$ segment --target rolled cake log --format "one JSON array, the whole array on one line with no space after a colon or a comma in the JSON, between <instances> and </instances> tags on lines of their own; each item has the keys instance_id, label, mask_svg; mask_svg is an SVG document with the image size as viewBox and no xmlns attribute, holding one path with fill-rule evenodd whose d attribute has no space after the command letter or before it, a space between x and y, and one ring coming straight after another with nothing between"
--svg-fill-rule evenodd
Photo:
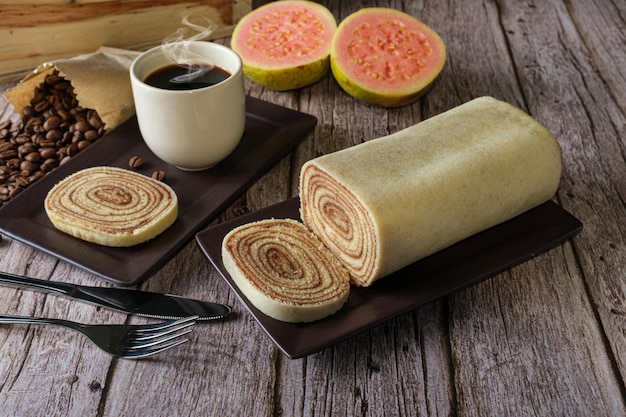
<instances>
[{"instance_id":1,"label":"rolled cake log","mask_svg":"<svg viewBox=\"0 0 626 417\"><path fill-rule=\"evenodd\" d=\"M394 134L314 159L304 164L300 177L301 216L304 222L349 270L352 282L360 286L368 286L378 279L481 231L510 219L549 200L558 188L562 166L560 147L552 134L544 127L518 108L490 97L481 97Z\"/></svg>"},{"instance_id":2,"label":"rolled cake log","mask_svg":"<svg viewBox=\"0 0 626 417\"><path fill-rule=\"evenodd\" d=\"M174 191L166 184L135 172L113 167L101 166L81 170L63 179L50 190L44 202L45 211L55 228L80 239L105 246L118 247L133 246L151 239L162 233L174 223L178 214L178 199Z\"/></svg>"},{"instance_id":3,"label":"rolled cake log","mask_svg":"<svg viewBox=\"0 0 626 417\"><path fill-rule=\"evenodd\" d=\"M321 319L338 311L347 300L350 290L350 278L348 272L330 252L302 223L289 219L270 219L247 224L234 229L225 236L222 243L222 258L225 267L238 287L253 305L265 314L275 319L288 322L309 322Z\"/></svg>"}]
</instances>

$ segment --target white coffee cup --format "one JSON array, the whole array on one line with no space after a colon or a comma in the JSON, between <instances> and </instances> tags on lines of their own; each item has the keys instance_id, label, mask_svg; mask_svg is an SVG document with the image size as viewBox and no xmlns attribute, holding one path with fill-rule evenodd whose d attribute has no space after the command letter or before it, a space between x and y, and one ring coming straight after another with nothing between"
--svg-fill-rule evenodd
<instances>
[{"instance_id":1,"label":"white coffee cup","mask_svg":"<svg viewBox=\"0 0 626 417\"><path fill-rule=\"evenodd\" d=\"M178 44L197 59L205 60L226 70L231 75L217 84L201 88L186 90L171 90L152 86L145 83L146 78L157 70L176 63L165 52L178 45L164 45L151 49L137 57L131 66L130 73L137 119L142 137L149 148L158 158L183 170L196 171L210 168L228 156L240 142L245 126L245 94L241 59L232 49L216 43L201 41L191 41Z\"/></svg>"}]
</instances>

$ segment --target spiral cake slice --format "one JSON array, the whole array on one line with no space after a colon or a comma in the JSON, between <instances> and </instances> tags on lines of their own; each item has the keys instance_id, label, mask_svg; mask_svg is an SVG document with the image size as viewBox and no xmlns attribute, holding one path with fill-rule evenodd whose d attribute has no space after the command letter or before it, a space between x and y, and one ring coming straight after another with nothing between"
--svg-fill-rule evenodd
<instances>
[{"instance_id":1,"label":"spiral cake slice","mask_svg":"<svg viewBox=\"0 0 626 417\"><path fill-rule=\"evenodd\" d=\"M159 235L173 224L178 214L178 200L174 191L166 184L140 174L120 168L102 166L84 169L73 174L61 181L50 190L44 202L45 211L55 228L80 239L106 246L119 247L133 246L147 241Z\"/></svg>"},{"instance_id":2,"label":"spiral cake slice","mask_svg":"<svg viewBox=\"0 0 626 417\"><path fill-rule=\"evenodd\" d=\"M374 281L470 236L514 217L550 199L558 188L562 167L560 146L548 130L521 110L509 104L490 97L481 97L396 133L313 159L304 164L300 176L301 217L304 223L337 257L348 268L353 283L362 286L371 285Z\"/></svg>"},{"instance_id":3,"label":"spiral cake slice","mask_svg":"<svg viewBox=\"0 0 626 417\"><path fill-rule=\"evenodd\" d=\"M247 224L234 229L225 236L222 245L222 258L225 267L238 287L253 305L266 315L278 320L288 322L311 322L333 314L341 308L349 296L350 285L348 272L334 256L303 224L291 219L270 219Z\"/></svg>"}]
</instances>

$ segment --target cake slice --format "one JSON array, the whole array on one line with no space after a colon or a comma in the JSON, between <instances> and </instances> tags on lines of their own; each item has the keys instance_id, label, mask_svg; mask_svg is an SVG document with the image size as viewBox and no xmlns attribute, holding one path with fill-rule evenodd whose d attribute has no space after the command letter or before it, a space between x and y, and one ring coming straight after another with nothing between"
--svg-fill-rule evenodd
<instances>
[{"instance_id":1,"label":"cake slice","mask_svg":"<svg viewBox=\"0 0 626 417\"><path fill-rule=\"evenodd\" d=\"M286 322L309 322L321 319L338 311L348 299L350 288L349 275L347 271L328 249L301 223L290 219L268 219L244 225L234 229L225 236L222 246L222 259L226 269L239 289L258 310L275 319Z\"/></svg>"},{"instance_id":2,"label":"cake slice","mask_svg":"<svg viewBox=\"0 0 626 417\"><path fill-rule=\"evenodd\" d=\"M134 246L152 239L162 233L174 223L178 214L178 199L174 191L166 184L138 173L119 168L101 166L81 170L67 177L54 186L49 192L44 202L45 212L56 229L83 240L106 246L117 247Z\"/></svg>"}]
</instances>

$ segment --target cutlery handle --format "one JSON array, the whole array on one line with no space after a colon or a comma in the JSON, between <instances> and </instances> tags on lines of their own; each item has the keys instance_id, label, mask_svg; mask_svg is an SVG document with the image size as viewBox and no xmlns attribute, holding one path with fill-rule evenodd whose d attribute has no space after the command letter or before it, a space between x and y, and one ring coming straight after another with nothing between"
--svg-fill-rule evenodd
<instances>
[{"instance_id":1,"label":"cutlery handle","mask_svg":"<svg viewBox=\"0 0 626 417\"><path fill-rule=\"evenodd\" d=\"M37 317L18 316L8 315L0 315L0 324L58 324L56 319L43 318Z\"/></svg>"},{"instance_id":2,"label":"cutlery handle","mask_svg":"<svg viewBox=\"0 0 626 417\"><path fill-rule=\"evenodd\" d=\"M14 287L30 289L48 293L53 293L63 295L68 295L75 289L75 285L32 278L1 272L0 273L0 284L3 284Z\"/></svg>"}]
</instances>

